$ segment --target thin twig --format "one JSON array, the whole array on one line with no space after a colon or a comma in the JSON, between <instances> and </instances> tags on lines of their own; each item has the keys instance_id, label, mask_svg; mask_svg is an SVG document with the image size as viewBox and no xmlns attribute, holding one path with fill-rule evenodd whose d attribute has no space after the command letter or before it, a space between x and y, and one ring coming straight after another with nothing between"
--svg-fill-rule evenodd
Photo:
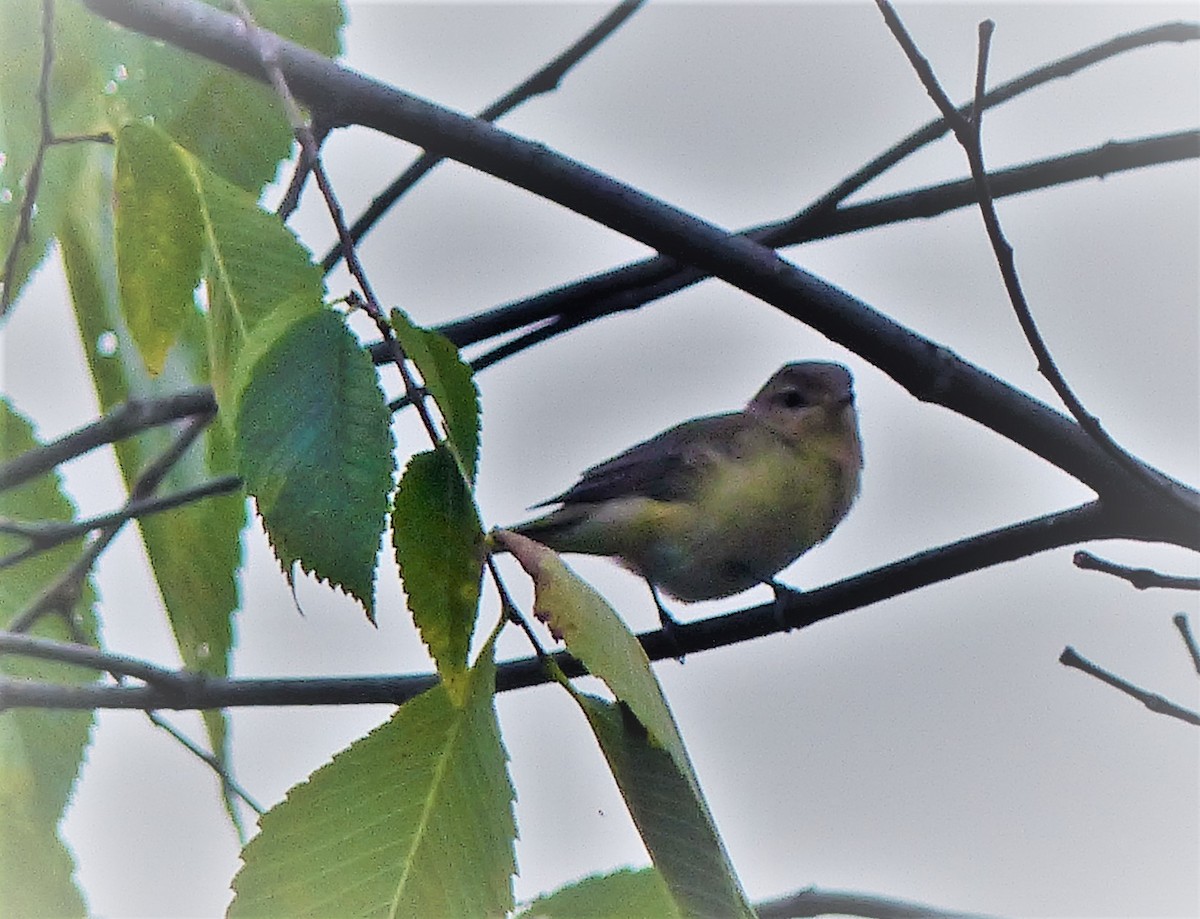
<instances>
[{"instance_id":1,"label":"thin twig","mask_svg":"<svg viewBox=\"0 0 1200 919\"><path fill-rule=\"evenodd\" d=\"M217 776L225 793L235 795L261 817L266 811L230 774L227 769L216 756L192 740L179 729L172 725L158 711L146 711L147 716L150 722L167 733L182 746L210 768Z\"/></svg>"},{"instance_id":2,"label":"thin twig","mask_svg":"<svg viewBox=\"0 0 1200 919\"><path fill-rule=\"evenodd\" d=\"M1166 575L1147 568L1135 568L1124 566L1102 559L1088 551L1080 550L1073 555L1073 563L1077 568L1097 571L1116 576L1127 581L1138 590L1145 590L1151 588L1164 588L1200 591L1200 578L1184 576Z\"/></svg>"},{"instance_id":3,"label":"thin twig","mask_svg":"<svg viewBox=\"0 0 1200 919\"><path fill-rule=\"evenodd\" d=\"M1020 326L1037 360L1037 370L1049 383L1081 428L1134 480L1169 501L1177 501L1176 493L1142 461L1128 452L1109 435L1097 418L1089 413L1066 381L1037 326L1017 273L1013 248L1004 235L989 187L979 125L962 116L943 90L929 62L920 52L889 0L876 0L876 4L928 93L946 119L967 156L978 193L980 210L1006 290ZM981 27L979 79L983 79L986 68L986 48L990 40L990 30ZM976 103L981 111L982 86L976 86Z\"/></svg>"},{"instance_id":4,"label":"thin twig","mask_svg":"<svg viewBox=\"0 0 1200 919\"><path fill-rule=\"evenodd\" d=\"M0 571L26 559L77 538L89 532L133 519L139 519L196 502L205 498L234 492L243 487L241 477L234 475L225 475L193 487L182 489L161 497L129 501L120 509L79 521L70 522L50 521L31 523L0 518L0 532L16 535L27 540L29 545L18 551L0 558Z\"/></svg>"},{"instance_id":5,"label":"thin twig","mask_svg":"<svg viewBox=\"0 0 1200 919\"><path fill-rule=\"evenodd\" d=\"M58 641L16 633L0 631L0 654L9 654L51 661L111 673L120 687L137 689L123 682L127 678L137 679L159 692L178 697L187 687L203 683L204 676L178 671L171 671L145 661L105 651L90 645ZM232 777L216 756L203 749L154 711L146 711L152 723L164 730L193 754L215 771L227 792L237 795L261 816L263 809Z\"/></svg>"},{"instance_id":6,"label":"thin twig","mask_svg":"<svg viewBox=\"0 0 1200 919\"><path fill-rule=\"evenodd\" d=\"M14 632L25 632L35 624L42 616L54 611L67 612L77 601L84 581L99 556L117 535L126 521L122 520L101 529L89 543L76 561L26 607L9 622L8 629ZM129 493L128 504L149 497L190 446L200 435L211 420L211 415L189 417L170 445L142 470Z\"/></svg>"},{"instance_id":7,"label":"thin twig","mask_svg":"<svg viewBox=\"0 0 1200 919\"><path fill-rule=\"evenodd\" d=\"M104 651L90 645L59 641L12 632L0 632L0 654L11 654L64 663L137 679L170 692L177 690L181 683L181 676L177 673L140 660Z\"/></svg>"},{"instance_id":8,"label":"thin twig","mask_svg":"<svg viewBox=\"0 0 1200 919\"><path fill-rule=\"evenodd\" d=\"M0 275L0 318L4 317L12 305L16 289L13 277L22 249L31 242L31 230L37 196L40 188L46 153L52 146L85 142L113 143L112 136L104 132L84 135L56 136L53 131L50 112L50 81L55 59L54 32L55 9L53 0L41 0L41 19L42 57L36 96L38 102L40 134L39 142L24 182L25 187L18 216L17 226Z\"/></svg>"},{"instance_id":9,"label":"thin twig","mask_svg":"<svg viewBox=\"0 0 1200 919\"><path fill-rule=\"evenodd\" d=\"M1200 714L1180 706L1159 695L1147 691L1103 669L1079 655L1074 649L1068 646L1063 651L1059 659L1060 663L1079 670L1115 688L1141 703L1151 711L1172 717L1190 724L1200 726Z\"/></svg>"},{"instance_id":10,"label":"thin twig","mask_svg":"<svg viewBox=\"0 0 1200 919\"><path fill-rule=\"evenodd\" d=\"M471 361L474 370L484 369L525 349L587 323L642 306L709 278L707 272L658 257L628 264L528 298L512 302L436 327L460 348L527 327L533 327ZM966 177L822 211L814 210L809 219L797 222L793 219L742 229L739 234L774 247L789 246L911 220L932 218L961 207L978 205L974 179ZM999 198L1155 164L1200 158L1200 131L1191 130L1168 135L1117 142L991 172L988 178L995 197ZM370 346L376 363L388 362L380 342Z\"/></svg>"},{"instance_id":11,"label":"thin twig","mask_svg":"<svg viewBox=\"0 0 1200 919\"><path fill-rule=\"evenodd\" d=\"M16 268L17 259L23 247L29 244L32 219L46 154L53 136L50 120L49 97L49 84L54 61L54 0L43 0L41 22L42 56L37 93L39 111L40 133L39 143L27 176L16 228L9 251L6 253L3 274L0 278L0 319L7 313L12 303L15 290L13 275Z\"/></svg>"},{"instance_id":12,"label":"thin twig","mask_svg":"<svg viewBox=\"0 0 1200 919\"><path fill-rule=\"evenodd\" d=\"M982 119L985 108L987 73L987 67L990 55L991 41L996 26L992 20L984 20L979 23L978 29L979 39L977 51L977 63L975 89L969 119L974 128L974 132L977 137L981 134Z\"/></svg>"},{"instance_id":13,"label":"thin twig","mask_svg":"<svg viewBox=\"0 0 1200 919\"><path fill-rule=\"evenodd\" d=\"M495 563L494 554L489 551L486 556L486 564L494 583L498 590L502 612L507 619L522 629L533 648L536 656L539 660L546 661L548 657L530 623L517 606L499 572Z\"/></svg>"},{"instance_id":14,"label":"thin twig","mask_svg":"<svg viewBox=\"0 0 1200 919\"><path fill-rule=\"evenodd\" d=\"M754 904L754 911L758 919L795 919L833 915L864 917L868 919L990 919L983 914L945 910L914 902L856 892L828 890L811 887L792 894Z\"/></svg>"},{"instance_id":15,"label":"thin twig","mask_svg":"<svg viewBox=\"0 0 1200 919\"><path fill-rule=\"evenodd\" d=\"M1177 613L1171 619L1179 631L1191 658L1195 669L1200 675L1200 647L1191 631L1187 616L1182 613Z\"/></svg>"},{"instance_id":16,"label":"thin twig","mask_svg":"<svg viewBox=\"0 0 1200 919\"><path fill-rule=\"evenodd\" d=\"M299 206L301 196L308 177L311 173L311 160L309 156L299 155L290 182L275 212L277 217L286 222ZM330 127L323 125L314 114L311 128L317 148L322 146L330 131Z\"/></svg>"},{"instance_id":17,"label":"thin twig","mask_svg":"<svg viewBox=\"0 0 1200 919\"><path fill-rule=\"evenodd\" d=\"M555 90L568 72L622 25L646 0L623 0L618 5L573 44L539 70L477 113L475 117L482 121L493 122L532 98ZM445 159L440 154L426 150L375 199L349 229L350 237L356 245L395 203L425 175ZM331 271L343 257L343 247L339 241L322 259L322 267L325 272Z\"/></svg>"},{"instance_id":18,"label":"thin twig","mask_svg":"<svg viewBox=\"0 0 1200 919\"><path fill-rule=\"evenodd\" d=\"M117 442L147 429L192 416L212 416L217 409L212 390L207 387L199 387L160 398L127 400L99 419L54 441L21 454L0 467L0 491L17 486L66 462L99 447Z\"/></svg>"}]
</instances>

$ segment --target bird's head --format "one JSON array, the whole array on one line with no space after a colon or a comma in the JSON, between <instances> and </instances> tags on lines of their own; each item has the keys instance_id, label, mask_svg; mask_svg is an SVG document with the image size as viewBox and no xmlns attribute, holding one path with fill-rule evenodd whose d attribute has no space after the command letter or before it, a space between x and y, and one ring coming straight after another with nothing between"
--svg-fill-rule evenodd
<instances>
[{"instance_id":1,"label":"bird's head","mask_svg":"<svg viewBox=\"0 0 1200 919\"><path fill-rule=\"evenodd\" d=\"M848 369L837 363L813 361L789 363L779 369L750 401L746 408L746 413L762 418L774 429L789 437L800 437L822 430L829 430L846 426L855 427L853 381Z\"/></svg>"}]
</instances>

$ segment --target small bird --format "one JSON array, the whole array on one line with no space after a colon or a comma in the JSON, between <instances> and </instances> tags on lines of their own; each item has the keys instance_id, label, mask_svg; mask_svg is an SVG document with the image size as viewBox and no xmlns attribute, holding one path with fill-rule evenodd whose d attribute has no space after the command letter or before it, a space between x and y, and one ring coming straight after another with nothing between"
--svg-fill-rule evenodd
<instances>
[{"instance_id":1,"label":"small bird","mask_svg":"<svg viewBox=\"0 0 1200 919\"><path fill-rule=\"evenodd\" d=\"M850 372L840 364L811 361L787 364L777 371L741 411L698 418L680 424L585 471L572 488L534 507L560 506L543 516L510 529L560 552L610 556L648 581L664 629L670 633L676 625L660 599L659 590L688 602L726 597L765 582L779 595L788 589L775 580L777 573L826 537L845 516L859 490L862 457Z\"/></svg>"}]
</instances>

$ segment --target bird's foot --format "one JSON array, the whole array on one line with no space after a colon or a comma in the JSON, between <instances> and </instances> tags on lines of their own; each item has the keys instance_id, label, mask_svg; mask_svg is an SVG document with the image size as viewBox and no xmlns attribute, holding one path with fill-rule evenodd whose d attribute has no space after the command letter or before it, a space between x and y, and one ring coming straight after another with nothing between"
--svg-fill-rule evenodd
<instances>
[{"instance_id":1,"label":"bird's foot","mask_svg":"<svg viewBox=\"0 0 1200 919\"><path fill-rule=\"evenodd\" d=\"M658 614L662 633L673 652L672 656L682 665L685 661L684 652L679 640L679 624L666 608L655 586L648 581Z\"/></svg>"},{"instance_id":2,"label":"bird's foot","mask_svg":"<svg viewBox=\"0 0 1200 919\"><path fill-rule=\"evenodd\" d=\"M774 607L773 611L775 620L781 631L787 632L791 631L793 627L787 619L786 612L790 598L801 596L803 591L785 585L774 579L770 579L767 583L775 593Z\"/></svg>"}]
</instances>

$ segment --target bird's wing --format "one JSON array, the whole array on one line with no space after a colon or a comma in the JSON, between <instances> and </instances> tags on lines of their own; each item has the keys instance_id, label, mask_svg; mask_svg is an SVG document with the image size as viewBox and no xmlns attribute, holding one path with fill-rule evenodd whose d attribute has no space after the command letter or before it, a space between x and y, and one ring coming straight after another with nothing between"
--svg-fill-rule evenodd
<instances>
[{"instance_id":1,"label":"bird's wing","mask_svg":"<svg viewBox=\"0 0 1200 919\"><path fill-rule=\"evenodd\" d=\"M746 418L740 413L701 418L683 423L631 448L616 456L585 471L577 483L565 492L538 505L591 503L630 497L646 497L657 500L672 501L684 499L693 492L695 481L709 463L720 456L737 454L738 434L744 427Z\"/></svg>"}]
</instances>

